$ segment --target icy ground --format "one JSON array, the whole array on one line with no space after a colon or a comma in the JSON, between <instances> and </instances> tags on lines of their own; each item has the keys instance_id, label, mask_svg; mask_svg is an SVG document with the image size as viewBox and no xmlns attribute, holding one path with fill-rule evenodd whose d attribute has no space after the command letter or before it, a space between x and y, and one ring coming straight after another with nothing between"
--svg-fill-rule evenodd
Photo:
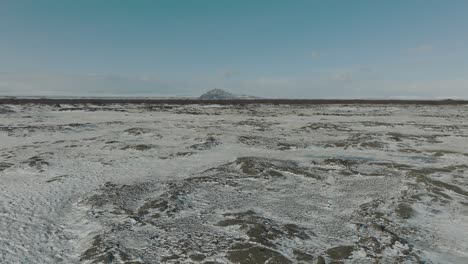
<instances>
[{"instance_id":1,"label":"icy ground","mask_svg":"<svg viewBox=\"0 0 468 264\"><path fill-rule=\"evenodd\" d=\"M268 105L226 106L64 105L60 106L0 105L0 263L304 263L468 263L468 106L339 105L321 106L316 105L276 106Z\"/></svg>"}]
</instances>

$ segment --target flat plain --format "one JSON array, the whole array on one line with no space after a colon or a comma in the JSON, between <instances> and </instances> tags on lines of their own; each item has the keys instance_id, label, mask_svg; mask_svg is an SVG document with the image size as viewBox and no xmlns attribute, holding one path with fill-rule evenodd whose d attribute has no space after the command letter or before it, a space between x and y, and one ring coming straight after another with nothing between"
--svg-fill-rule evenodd
<instances>
[{"instance_id":1,"label":"flat plain","mask_svg":"<svg viewBox=\"0 0 468 264\"><path fill-rule=\"evenodd\" d=\"M339 263L468 263L468 105L382 104L135 104L0 104L0 263Z\"/></svg>"}]
</instances>

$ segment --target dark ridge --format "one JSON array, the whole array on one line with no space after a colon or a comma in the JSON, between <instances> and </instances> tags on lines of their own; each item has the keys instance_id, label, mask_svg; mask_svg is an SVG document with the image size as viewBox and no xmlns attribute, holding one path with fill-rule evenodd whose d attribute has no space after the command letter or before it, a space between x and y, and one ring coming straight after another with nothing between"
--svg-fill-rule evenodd
<instances>
[{"instance_id":1,"label":"dark ridge","mask_svg":"<svg viewBox=\"0 0 468 264\"><path fill-rule=\"evenodd\" d=\"M163 104L184 105L193 104L208 105L212 104L229 105L263 104L279 105L282 104L302 105L348 104L381 104L385 105L390 104L417 105L468 105L468 100L389 100L381 99L377 100L361 99L239 99L217 100L183 99L127 99L123 98L111 99L95 98L63 99L39 98L32 99L20 98L4 98L0 100L0 104L24 105L25 104L43 104L47 105L70 104L91 104L96 105L119 104Z\"/></svg>"}]
</instances>

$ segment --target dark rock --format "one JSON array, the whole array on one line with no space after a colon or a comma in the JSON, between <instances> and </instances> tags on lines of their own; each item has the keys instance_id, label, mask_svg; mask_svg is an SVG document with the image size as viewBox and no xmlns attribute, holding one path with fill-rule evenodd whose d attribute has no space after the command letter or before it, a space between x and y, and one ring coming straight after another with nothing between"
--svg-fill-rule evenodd
<instances>
[{"instance_id":1,"label":"dark rock","mask_svg":"<svg viewBox=\"0 0 468 264\"><path fill-rule=\"evenodd\" d=\"M258 246L253 246L245 250L233 250L228 253L228 259L234 263L245 264L257 264L261 263L280 264L287 264L293 262L278 252L270 249Z\"/></svg>"},{"instance_id":2,"label":"dark rock","mask_svg":"<svg viewBox=\"0 0 468 264\"><path fill-rule=\"evenodd\" d=\"M354 246L344 245L346 246L340 246L328 249L326 252L329 257L334 260L342 260L347 259L351 256L354 249Z\"/></svg>"},{"instance_id":3,"label":"dark rock","mask_svg":"<svg viewBox=\"0 0 468 264\"><path fill-rule=\"evenodd\" d=\"M314 256L307 253L305 253L299 250L293 250L293 252L296 256L296 259L300 261L305 261L306 263L310 263L314 260Z\"/></svg>"},{"instance_id":4,"label":"dark rock","mask_svg":"<svg viewBox=\"0 0 468 264\"><path fill-rule=\"evenodd\" d=\"M156 148L156 146L148 144L141 144L137 145L132 145L126 146L120 149L123 150L127 150L131 149L133 150L144 151L149 150L155 148Z\"/></svg>"},{"instance_id":5,"label":"dark rock","mask_svg":"<svg viewBox=\"0 0 468 264\"><path fill-rule=\"evenodd\" d=\"M395 211L398 216L403 219L408 219L415 215L415 212L413 208L409 204L405 203L399 203Z\"/></svg>"},{"instance_id":6,"label":"dark rock","mask_svg":"<svg viewBox=\"0 0 468 264\"><path fill-rule=\"evenodd\" d=\"M194 261L201 261L205 259L207 257L203 254L192 254L191 256L190 254L190 259L192 259Z\"/></svg>"},{"instance_id":7,"label":"dark rock","mask_svg":"<svg viewBox=\"0 0 468 264\"><path fill-rule=\"evenodd\" d=\"M325 259L321 256L318 256L317 261L316 263L319 264L326 264L326 263Z\"/></svg>"},{"instance_id":8,"label":"dark rock","mask_svg":"<svg viewBox=\"0 0 468 264\"><path fill-rule=\"evenodd\" d=\"M13 166L13 164L4 162L0 162L0 172L5 170Z\"/></svg>"}]
</instances>

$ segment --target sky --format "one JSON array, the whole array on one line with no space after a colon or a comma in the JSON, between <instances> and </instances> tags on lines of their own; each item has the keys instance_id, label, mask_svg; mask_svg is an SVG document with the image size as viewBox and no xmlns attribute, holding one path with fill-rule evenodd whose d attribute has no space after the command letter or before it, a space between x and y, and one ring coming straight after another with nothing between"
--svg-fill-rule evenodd
<instances>
[{"instance_id":1,"label":"sky","mask_svg":"<svg viewBox=\"0 0 468 264\"><path fill-rule=\"evenodd\" d=\"M468 98L468 4L467 0L326 0L261 0L132 0L0 0L0 96L197 96L208 90L218 88L234 93L275 98L428 98L433 99Z\"/></svg>"}]
</instances>

